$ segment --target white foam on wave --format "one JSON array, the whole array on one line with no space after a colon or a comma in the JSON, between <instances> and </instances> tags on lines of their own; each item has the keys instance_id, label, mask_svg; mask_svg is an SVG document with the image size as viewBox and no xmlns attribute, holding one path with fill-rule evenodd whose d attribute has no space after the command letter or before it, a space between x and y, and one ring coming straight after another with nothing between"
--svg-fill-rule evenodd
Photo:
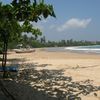
<instances>
[{"instance_id":1,"label":"white foam on wave","mask_svg":"<svg viewBox=\"0 0 100 100\"><path fill-rule=\"evenodd\" d=\"M77 47L68 47L64 48L67 50L74 51L80 51L87 52L100 53L100 48L88 48L85 46L86 47L79 46Z\"/></svg>"}]
</instances>

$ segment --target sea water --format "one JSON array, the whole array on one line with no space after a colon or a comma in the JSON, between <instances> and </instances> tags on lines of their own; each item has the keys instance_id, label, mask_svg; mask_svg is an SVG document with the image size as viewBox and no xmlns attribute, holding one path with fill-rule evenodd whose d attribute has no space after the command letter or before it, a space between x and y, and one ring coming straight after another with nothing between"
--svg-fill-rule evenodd
<instances>
[{"instance_id":1,"label":"sea water","mask_svg":"<svg viewBox=\"0 0 100 100\"><path fill-rule=\"evenodd\" d=\"M66 50L78 52L89 53L100 53L100 45L93 45L91 46L79 46L69 47L65 47Z\"/></svg>"},{"instance_id":2,"label":"sea water","mask_svg":"<svg viewBox=\"0 0 100 100\"><path fill-rule=\"evenodd\" d=\"M55 47L45 48L46 51L53 52L65 52L68 51L75 52L79 53L77 52L82 53L100 53L100 45L92 45L90 46L78 46L64 47Z\"/></svg>"}]
</instances>

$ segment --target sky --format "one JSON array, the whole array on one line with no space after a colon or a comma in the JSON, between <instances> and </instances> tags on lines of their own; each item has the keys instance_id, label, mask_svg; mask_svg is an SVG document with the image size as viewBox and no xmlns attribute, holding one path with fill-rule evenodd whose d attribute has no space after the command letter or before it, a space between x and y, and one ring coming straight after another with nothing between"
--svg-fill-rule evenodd
<instances>
[{"instance_id":1,"label":"sky","mask_svg":"<svg viewBox=\"0 0 100 100\"><path fill-rule=\"evenodd\" d=\"M48 19L44 20L44 19L41 21L35 24L34 22L33 25L34 26L40 28L43 34L46 38L48 40L58 41L59 40L66 40L70 39L79 40L99 41L100 41L100 8L100 0L46 0L44 1L48 4L52 4L54 6L54 10L56 15L56 18L48 17ZM1 1L3 1L3 3L8 3L12 0L0 0Z\"/></svg>"}]
</instances>

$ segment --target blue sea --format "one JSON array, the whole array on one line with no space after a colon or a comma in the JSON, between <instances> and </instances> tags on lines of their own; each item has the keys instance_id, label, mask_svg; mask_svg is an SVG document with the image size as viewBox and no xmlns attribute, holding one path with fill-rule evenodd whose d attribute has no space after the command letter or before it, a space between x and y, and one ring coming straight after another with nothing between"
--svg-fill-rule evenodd
<instances>
[{"instance_id":1,"label":"blue sea","mask_svg":"<svg viewBox=\"0 0 100 100\"><path fill-rule=\"evenodd\" d=\"M68 51L80 53L97 53L98 54L99 53L100 55L100 45L93 45L91 46L79 46L65 47L57 47L47 48L44 50L51 52L64 52Z\"/></svg>"}]
</instances>

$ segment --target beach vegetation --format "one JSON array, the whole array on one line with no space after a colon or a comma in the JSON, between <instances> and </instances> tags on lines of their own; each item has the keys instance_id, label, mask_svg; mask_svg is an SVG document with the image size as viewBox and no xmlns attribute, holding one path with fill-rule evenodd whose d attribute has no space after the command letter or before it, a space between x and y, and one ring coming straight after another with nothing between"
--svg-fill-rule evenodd
<instances>
[{"instance_id":1,"label":"beach vegetation","mask_svg":"<svg viewBox=\"0 0 100 100\"><path fill-rule=\"evenodd\" d=\"M72 40L74 39L65 40L53 41L47 40L45 36L41 36L40 38L36 39L35 38L31 36L31 37L26 36L28 35L24 35L21 37L22 39L19 43L23 44L23 45L25 48L28 44L30 47L36 48L47 47L60 47L75 46L85 46L96 45L100 45L100 41L89 41L83 40L85 41L81 40ZM13 49L14 48L16 47L12 45Z\"/></svg>"}]
</instances>

